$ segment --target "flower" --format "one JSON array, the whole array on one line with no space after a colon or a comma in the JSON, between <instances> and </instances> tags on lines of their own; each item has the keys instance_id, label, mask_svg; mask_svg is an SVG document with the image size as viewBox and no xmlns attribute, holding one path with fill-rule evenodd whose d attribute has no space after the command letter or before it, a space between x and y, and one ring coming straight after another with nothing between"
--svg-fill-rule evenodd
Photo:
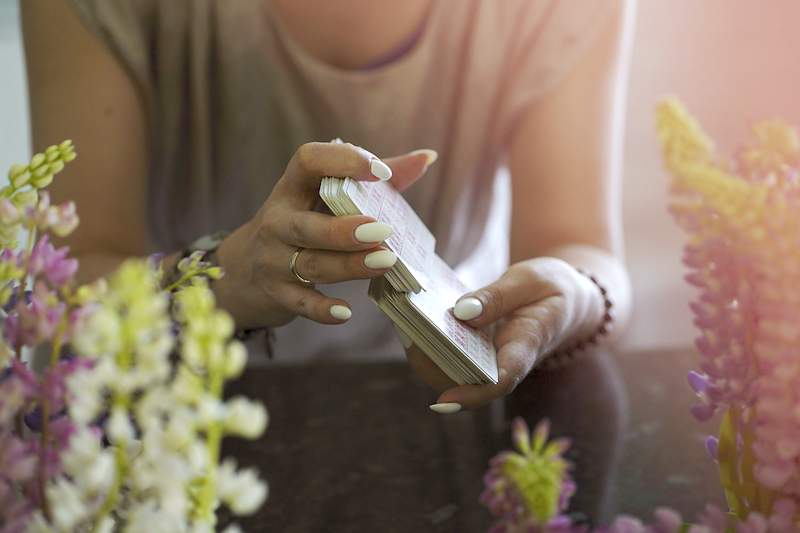
<instances>
[{"instance_id":1,"label":"flower","mask_svg":"<svg viewBox=\"0 0 800 533\"><path fill-rule=\"evenodd\" d=\"M71 281L78 268L78 264L77 260L68 258L69 249L65 247L56 250L49 241L48 235L44 235L35 245L29 259L29 274L35 276L44 276L52 287L60 287Z\"/></svg>"},{"instance_id":2,"label":"flower","mask_svg":"<svg viewBox=\"0 0 800 533\"><path fill-rule=\"evenodd\" d=\"M671 99L660 103L657 120L666 166L673 175L673 217L691 236L683 258L690 271L686 280L700 290L691 307L700 335L695 343L701 355L700 370L689 373L689 383L700 401L692 410L701 421L723 411L719 437L707 439L706 447L718 465L731 509L738 519L737 531L778 531L778 524L790 524L800 518L793 509L800 500L800 400L794 392L800 388L800 326L797 319L800 314L800 256L796 245L800 227L800 135L782 121L767 121L754 125L755 144L740 150L734 165L716 162L707 137L678 101ZM714 532L730 526L728 514L709 507L702 522Z\"/></svg>"},{"instance_id":3,"label":"flower","mask_svg":"<svg viewBox=\"0 0 800 533\"><path fill-rule=\"evenodd\" d=\"M42 282L37 282L30 298L30 304L26 304L24 300L19 302L16 307L17 314L7 317L4 323L4 338L11 345L20 345L31 346L51 340L66 311L66 305L60 301L57 295Z\"/></svg>"},{"instance_id":4,"label":"flower","mask_svg":"<svg viewBox=\"0 0 800 533\"><path fill-rule=\"evenodd\" d=\"M262 505L267 496L267 485L259 480L256 471L251 469L236 470L236 463L231 459L226 459L222 464L218 472L217 481L217 491L220 497L233 512L239 515L252 514Z\"/></svg>"},{"instance_id":5,"label":"flower","mask_svg":"<svg viewBox=\"0 0 800 533\"><path fill-rule=\"evenodd\" d=\"M485 487L480 499L500 520L496 527L497 531L521 531L528 527L547 530L548 524L556 526L561 518L560 513L566 509L575 487L568 473L569 465L561 456L569 448L569 442L564 439L548 441L549 423L545 420L540 422L531 436L527 425L523 419L517 417L512 423L513 441L518 452L503 452L491 460L489 470L484 479Z\"/></svg>"},{"instance_id":6,"label":"flower","mask_svg":"<svg viewBox=\"0 0 800 533\"><path fill-rule=\"evenodd\" d=\"M226 429L230 434L252 439L261 435L265 430L267 423L267 413L263 406L259 403L251 401L243 397L239 396L228 401L225 409L224 424Z\"/></svg>"},{"instance_id":7,"label":"flower","mask_svg":"<svg viewBox=\"0 0 800 533\"><path fill-rule=\"evenodd\" d=\"M48 234L67 235L79 224L74 202L53 206L45 188L75 155L71 142L67 141L33 156L29 164L11 167L7 185L0 190L0 302L4 314L0 347L0 528L3 532L116 531L213 532L218 506L225 502L235 514L253 513L267 497L267 487L252 469L237 470L234 462L220 462L221 441L227 434L255 438L264 432L268 414L262 405L239 396L227 402L223 398L224 382L241 374L248 358L243 344L232 339L233 319L215 307L213 294L198 276L219 279L222 270L201 261L198 253L180 263L181 276L166 292L160 287L160 275L142 261L127 261L106 281L75 288L78 265L66 248L55 249ZM35 347L50 343L50 364L42 371L31 370L20 356L23 346ZM170 312L173 290L182 331L178 337ZM26 248L17 249L20 231L27 230Z\"/></svg>"},{"instance_id":8,"label":"flower","mask_svg":"<svg viewBox=\"0 0 800 533\"><path fill-rule=\"evenodd\" d=\"M34 206L28 208L26 216L31 220L32 226L42 232L51 231L60 237L68 236L79 224L79 220L74 202L67 202L61 205L56 206L50 205L50 199L49 194L45 191L39 194L38 203Z\"/></svg>"}]
</instances>

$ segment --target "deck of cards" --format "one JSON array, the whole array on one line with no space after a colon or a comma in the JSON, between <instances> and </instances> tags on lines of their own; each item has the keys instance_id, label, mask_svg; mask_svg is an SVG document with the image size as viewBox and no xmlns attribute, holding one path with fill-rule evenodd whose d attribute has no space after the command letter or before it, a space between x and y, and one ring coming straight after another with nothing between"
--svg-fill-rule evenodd
<instances>
[{"instance_id":1,"label":"deck of cards","mask_svg":"<svg viewBox=\"0 0 800 533\"><path fill-rule=\"evenodd\" d=\"M325 177L320 185L320 198L336 216L367 215L390 225L394 231L384 244L399 257L394 267L384 275L371 281L368 295L386 315L451 379L459 384L497 383L498 377L495 348L488 335L457 320L453 314L453 306L459 297L469 290L459 279L454 271L435 252L435 238L399 192L387 182L366 182L343 178Z\"/></svg>"}]
</instances>

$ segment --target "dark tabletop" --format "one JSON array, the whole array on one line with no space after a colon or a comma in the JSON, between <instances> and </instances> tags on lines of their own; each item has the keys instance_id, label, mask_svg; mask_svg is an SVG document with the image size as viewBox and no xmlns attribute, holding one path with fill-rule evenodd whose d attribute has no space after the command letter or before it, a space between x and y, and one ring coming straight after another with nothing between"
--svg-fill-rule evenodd
<instances>
[{"instance_id":1,"label":"dark tabletop","mask_svg":"<svg viewBox=\"0 0 800 533\"><path fill-rule=\"evenodd\" d=\"M646 515L657 505L670 504L692 517L706 500L720 501L714 466L704 455L701 438L714 429L711 425L700 426L687 414L692 398L684 377L694 360L691 349L613 354L597 351L560 370L536 372L525 381L510 398L477 411L441 416L427 409L436 396L400 363L254 367L228 389L229 394L241 394L264 401L270 413L270 424L263 438L252 442L235 439L226 440L224 453L235 457L241 466L257 466L270 485L270 498L257 514L238 522L247 531L296 532L485 532L492 521L489 512L477 502L488 458L509 445L509 419L521 414L532 424L544 416L551 418L554 434L569 436L574 444L570 454L579 488L572 508L600 523L619 511Z\"/></svg>"}]
</instances>

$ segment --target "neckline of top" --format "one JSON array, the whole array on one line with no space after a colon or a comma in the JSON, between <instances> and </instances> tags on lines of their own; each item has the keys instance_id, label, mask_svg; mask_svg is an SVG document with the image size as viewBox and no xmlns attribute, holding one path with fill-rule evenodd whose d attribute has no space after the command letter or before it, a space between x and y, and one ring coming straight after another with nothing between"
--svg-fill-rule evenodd
<instances>
[{"instance_id":1,"label":"neckline of top","mask_svg":"<svg viewBox=\"0 0 800 533\"><path fill-rule=\"evenodd\" d=\"M406 46L406 50L396 58L386 62L381 62L388 55L382 55L368 62L367 67L354 69L339 67L319 58L307 50L296 41L289 30L276 12L272 0L262 3L265 7L264 14L267 21L274 29L282 43L293 57L309 67L331 76L349 80L358 80L365 81L387 76L405 67L414 63L415 59L421 56L431 40L432 28L436 23L440 10L438 9L439 1L434 0L430 3L422 23L422 28L415 28L406 39L411 40L416 34L416 40L408 47L408 40L401 43L400 47ZM391 50L389 56L395 51Z\"/></svg>"}]
</instances>

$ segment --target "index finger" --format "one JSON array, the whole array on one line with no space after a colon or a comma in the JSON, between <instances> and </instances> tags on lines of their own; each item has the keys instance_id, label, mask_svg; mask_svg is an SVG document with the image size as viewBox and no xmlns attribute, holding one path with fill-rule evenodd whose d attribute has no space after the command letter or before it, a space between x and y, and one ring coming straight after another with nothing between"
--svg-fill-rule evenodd
<instances>
[{"instance_id":1,"label":"index finger","mask_svg":"<svg viewBox=\"0 0 800 533\"><path fill-rule=\"evenodd\" d=\"M322 177L328 176L339 177L349 177L356 180L370 181L387 180L392 176L392 169L379 158L365 149L348 143L328 143L312 142L300 146L288 164L285 172L277 187L290 198L297 198L303 205L310 194L316 197Z\"/></svg>"}]
</instances>

